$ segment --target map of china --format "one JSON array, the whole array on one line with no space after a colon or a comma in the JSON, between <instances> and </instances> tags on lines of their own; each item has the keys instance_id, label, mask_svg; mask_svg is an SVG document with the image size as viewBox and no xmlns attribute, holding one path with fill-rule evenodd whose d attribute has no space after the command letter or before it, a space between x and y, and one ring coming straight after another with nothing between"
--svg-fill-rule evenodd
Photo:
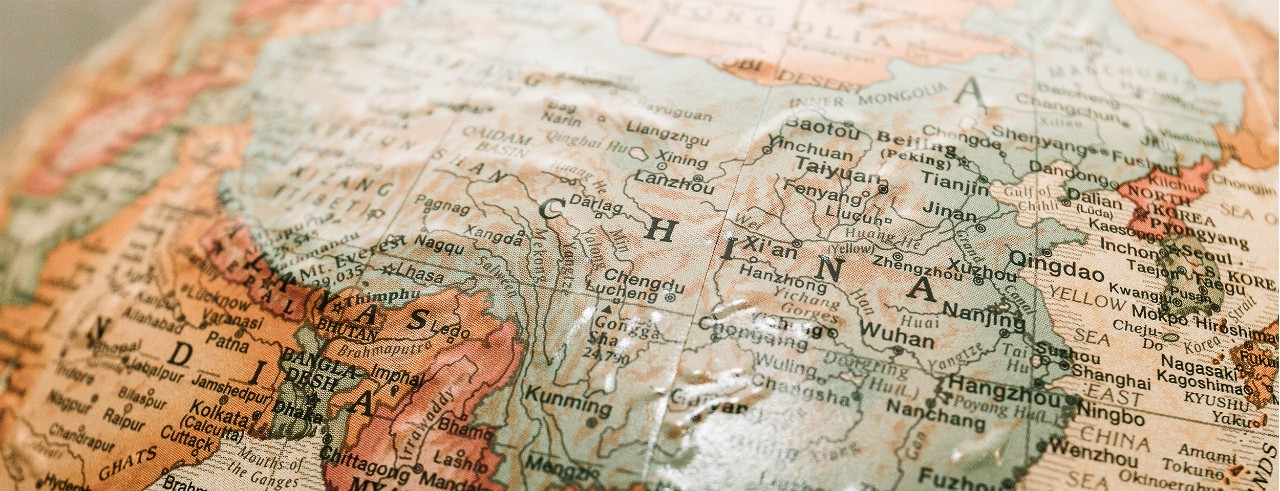
<instances>
[{"instance_id":1,"label":"map of china","mask_svg":"<svg viewBox=\"0 0 1280 491\"><path fill-rule=\"evenodd\" d=\"M1276 6L1184 0L1158 5L1126 0L759 2L564 0L451 2L395 0L182 0L159 3L70 69L42 103L0 140L4 198L0 203L0 487L18 489L295 490L698 489L1272 489L1277 462L1277 63Z\"/></svg>"}]
</instances>

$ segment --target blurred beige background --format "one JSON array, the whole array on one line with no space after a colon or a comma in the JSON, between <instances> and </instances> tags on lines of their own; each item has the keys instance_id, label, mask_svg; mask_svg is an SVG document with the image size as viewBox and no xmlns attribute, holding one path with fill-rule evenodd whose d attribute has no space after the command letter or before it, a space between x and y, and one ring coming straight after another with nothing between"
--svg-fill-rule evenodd
<instances>
[{"instance_id":1,"label":"blurred beige background","mask_svg":"<svg viewBox=\"0 0 1280 491\"><path fill-rule=\"evenodd\" d=\"M0 134L20 120L53 85L65 68L137 14L151 0L0 0Z\"/></svg>"}]
</instances>

